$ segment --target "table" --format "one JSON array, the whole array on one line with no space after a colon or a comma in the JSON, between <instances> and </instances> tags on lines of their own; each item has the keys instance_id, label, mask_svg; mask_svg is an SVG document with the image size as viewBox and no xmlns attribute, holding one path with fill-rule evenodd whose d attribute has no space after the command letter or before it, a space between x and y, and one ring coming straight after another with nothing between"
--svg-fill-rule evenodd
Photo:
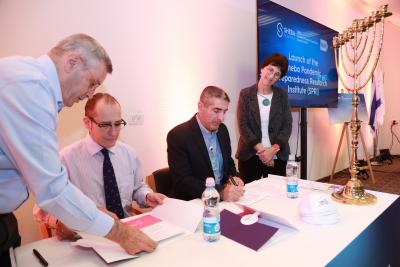
<instances>
[{"instance_id":1,"label":"table","mask_svg":"<svg viewBox=\"0 0 400 267\"><path fill-rule=\"evenodd\" d=\"M253 208L264 210L287 219L299 229L297 233L273 245L262 248L257 252L221 236L221 240L215 243L208 243L202 240L202 233L198 230L195 234L183 236L150 254L144 255L140 258L112 264L111 266L179 266L261 266L317 266L389 266L400 266L400 252L396 250L396 244L400 244L400 200L397 195L378 192L371 192L378 197L377 204L369 206L358 206L346 205L337 203L337 207L342 220L336 225L317 226L304 223L298 215L298 206L301 200L307 195L316 192L312 190L300 188L299 199L290 199L286 197L285 180L281 177L271 175L262 182L270 184L271 193L264 199L252 205ZM32 249L36 247L47 260L51 266L108 266L90 249L73 247L67 242L62 242L52 238L31 243L15 249L15 257L18 266L40 266L39 262L33 256ZM228 207L235 204L222 202L221 207ZM299 181L301 186L311 181ZM317 191L323 194L331 194L328 192Z\"/></svg>"}]
</instances>

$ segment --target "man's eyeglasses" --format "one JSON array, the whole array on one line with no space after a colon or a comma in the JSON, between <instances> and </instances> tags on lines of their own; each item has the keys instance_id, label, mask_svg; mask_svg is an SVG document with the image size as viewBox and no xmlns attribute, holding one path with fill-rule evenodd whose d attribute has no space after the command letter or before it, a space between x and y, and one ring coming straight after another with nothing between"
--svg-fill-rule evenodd
<instances>
[{"instance_id":1,"label":"man's eyeglasses","mask_svg":"<svg viewBox=\"0 0 400 267\"><path fill-rule=\"evenodd\" d=\"M111 122L96 122L92 117L88 116L89 119L94 123L101 129L106 131L109 130L114 127L116 130L120 130L122 128L127 125L127 123L126 121L122 119L113 123Z\"/></svg>"}]
</instances>

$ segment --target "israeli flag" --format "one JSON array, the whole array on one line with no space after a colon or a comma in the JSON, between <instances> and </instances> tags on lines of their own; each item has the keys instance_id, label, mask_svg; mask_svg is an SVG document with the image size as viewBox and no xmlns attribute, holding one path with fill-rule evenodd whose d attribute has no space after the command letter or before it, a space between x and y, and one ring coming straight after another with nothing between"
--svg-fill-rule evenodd
<instances>
[{"instance_id":1,"label":"israeli flag","mask_svg":"<svg viewBox=\"0 0 400 267\"><path fill-rule=\"evenodd\" d=\"M383 124L384 120L385 109L384 100L384 76L382 71L379 69L374 72L372 77L371 88L371 97L372 97L370 113L369 124L371 128L373 136L375 136L378 126Z\"/></svg>"}]
</instances>

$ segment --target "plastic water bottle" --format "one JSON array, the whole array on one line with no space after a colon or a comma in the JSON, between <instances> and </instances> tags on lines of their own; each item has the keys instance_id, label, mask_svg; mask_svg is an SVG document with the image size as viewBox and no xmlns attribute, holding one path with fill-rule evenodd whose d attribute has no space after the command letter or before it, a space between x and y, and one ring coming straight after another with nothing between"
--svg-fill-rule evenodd
<instances>
[{"instance_id":1,"label":"plastic water bottle","mask_svg":"<svg viewBox=\"0 0 400 267\"><path fill-rule=\"evenodd\" d=\"M220 225L220 214L218 206L219 201L220 197L218 192L215 188L215 183L214 178L208 177L206 180L206 188L202 195L202 200L204 204L203 223L203 234L204 240L210 242L214 242L219 240L221 232Z\"/></svg>"},{"instance_id":2,"label":"plastic water bottle","mask_svg":"<svg viewBox=\"0 0 400 267\"><path fill-rule=\"evenodd\" d=\"M299 167L297 162L289 159L287 163L286 169L287 189L287 197L290 198L297 198L298 196L298 183Z\"/></svg>"}]
</instances>

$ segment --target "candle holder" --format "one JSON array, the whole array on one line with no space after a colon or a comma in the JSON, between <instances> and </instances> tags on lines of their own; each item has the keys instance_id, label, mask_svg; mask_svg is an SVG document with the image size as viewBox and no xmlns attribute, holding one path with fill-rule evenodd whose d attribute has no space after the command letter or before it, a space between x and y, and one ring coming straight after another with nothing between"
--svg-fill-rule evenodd
<instances>
[{"instance_id":1,"label":"candle holder","mask_svg":"<svg viewBox=\"0 0 400 267\"><path fill-rule=\"evenodd\" d=\"M360 170L357 153L358 147L358 140L361 123L358 117L358 109L359 101L358 92L368 84L375 70L379 60L382 48L384 32L384 19L393 14L388 11L388 5L382 5L377 11L373 11L370 16L360 19L353 20L351 27L339 34L333 38L333 46L335 54L335 61L339 79L344 88L348 91L352 93L352 107L351 130L352 142L351 163L349 168L350 174L350 179L342 190L333 193L332 197L335 201L347 204L363 205L374 204L377 200L376 196L365 192L362 182L358 178ZM377 49L373 49L375 45L376 27L381 22L380 40ZM352 85L348 85L343 78L352 79ZM344 71L343 75L339 70L340 65ZM368 38L372 38L369 43Z\"/></svg>"}]
</instances>

